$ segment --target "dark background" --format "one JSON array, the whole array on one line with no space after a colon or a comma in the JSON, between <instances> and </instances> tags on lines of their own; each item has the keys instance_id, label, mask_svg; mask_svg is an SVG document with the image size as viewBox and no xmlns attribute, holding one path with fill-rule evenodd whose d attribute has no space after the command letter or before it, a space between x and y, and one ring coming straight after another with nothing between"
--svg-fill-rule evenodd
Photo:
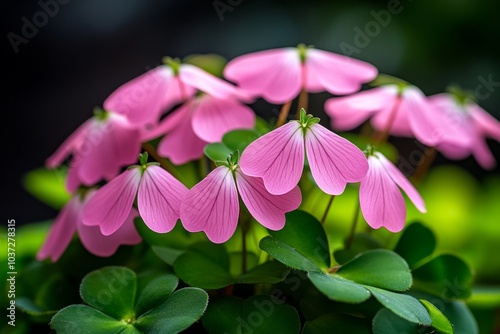
<instances>
[{"instance_id":1,"label":"dark background","mask_svg":"<svg viewBox=\"0 0 500 334\"><path fill-rule=\"evenodd\" d=\"M320 1L283 1L219 0L232 8L219 15L213 1L163 0L63 0L56 13L43 22L42 5L37 1L9 1L1 0L2 52L1 76L2 80L2 216L22 223L52 218L57 213L30 196L21 188L21 178L27 171L43 165L44 161L72 131L91 115L94 107L99 106L110 93L120 85L159 64L163 56L183 57L193 53L218 53L229 59L244 53L275 47L294 46L300 43L312 44L319 48L342 53L341 45L356 45L357 28L364 32L367 23L375 21L372 11L386 10L393 1L368 1L346 2ZM427 94L439 93L450 83L456 83L465 88L475 90L488 78L500 82L500 53L499 4L492 0L475 1L471 0L401 0L401 13L391 16L390 22L371 38L352 56L374 63L381 72L397 76L416 84ZM34 15L42 24L15 52L8 37L11 32L23 37L24 19L33 23ZM478 103L500 119L500 87L493 87L490 95ZM482 171L473 158L458 163L481 179L488 173L498 173L499 168L489 172ZM319 114L326 94L311 96L313 113ZM259 102L257 112L269 118L273 116L273 106ZM500 158L500 144L488 141L498 161ZM438 157L437 163L446 163L444 158ZM483 87L480 93L489 93Z\"/></svg>"}]
</instances>

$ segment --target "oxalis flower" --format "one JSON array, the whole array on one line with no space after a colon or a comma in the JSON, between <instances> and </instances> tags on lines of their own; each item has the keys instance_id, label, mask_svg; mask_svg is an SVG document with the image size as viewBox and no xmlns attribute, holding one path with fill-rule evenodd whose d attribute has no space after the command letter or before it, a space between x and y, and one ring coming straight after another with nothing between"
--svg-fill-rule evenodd
<instances>
[{"instance_id":1,"label":"oxalis flower","mask_svg":"<svg viewBox=\"0 0 500 334\"><path fill-rule=\"evenodd\" d=\"M97 256L105 257L113 255L120 245L134 245L140 243L141 239L134 226L133 219L138 215L136 210L131 210L125 219L124 224L112 234L107 236L103 235L98 227L84 225L82 221L82 213L83 209L88 202L95 194L95 189L91 189L85 191L77 192L59 213L54 222L42 247L37 254L37 259L41 260L49 258L56 263L70 243L75 233L78 232L80 240L84 247L91 253Z\"/></svg>"},{"instance_id":2,"label":"oxalis flower","mask_svg":"<svg viewBox=\"0 0 500 334\"><path fill-rule=\"evenodd\" d=\"M121 168L135 162L140 151L140 130L129 122L124 116L116 113L96 109L94 117L88 120L67 138L54 154L47 159L46 164L48 168L54 168L62 164L67 157L72 154L67 182L67 187L70 192L76 191L80 185L91 186L103 179L110 180L119 174Z\"/></svg>"},{"instance_id":3,"label":"oxalis flower","mask_svg":"<svg viewBox=\"0 0 500 334\"><path fill-rule=\"evenodd\" d=\"M398 232L402 230L405 224L406 218L406 205L403 196L398 188L398 185L405 192L419 211L425 213L426 209L423 200L418 192L408 180L385 156L378 152L370 152L368 158L369 169L365 177L361 180L359 193L360 207L364 217L368 224L373 228L377 229L383 226L392 232Z\"/></svg>"},{"instance_id":4,"label":"oxalis flower","mask_svg":"<svg viewBox=\"0 0 500 334\"><path fill-rule=\"evenodd\" d=\"M261 177L267 190L272 194L278 195L288 193L297 185L301 177L304 165L304 157L307 153L311 173L319 188L328 194L337 195L343 192L348 182L357 182L362 179L368 169L367 161L363 152L350 142L318 124L319 119L306 114L303 108L300 113L300 120L290 122L255 140L244 151L240 160L241 169L247 175L255 177Z\"/></svg>"},{"instance_id":5,"label":"oxalis flower","mask_svg":"<svg viewBox=\"0 0 500 334\"><path fill-rule=\"evenodd\" d=\"M228 240L234 233L237 226L239 214L239 206L238 193L250 213L260 224L272 230L278 230L283 228L285 223L285 213L297 209L302 201L300 189L296 186L284 195L271 195L264 186L262 179L249 176L243 173L237 162L239 154L235 153L227 162L213 170L208 176L192 188L185 197L181 206L180 215L182 223L186 230L193 232L203 231L213 243L222 243Z\"/></svg>"},{"instance_id":6,"label":"oxalis flower","mask_svg":"<svg viewBox=\"0 0 500 334\"><path fill-rule=\"evenodd\" d=\"M256 96L260 96L272 103L281 104L292 100L303 90L314 93L325 91L335 94L348 94L359 90L362 84L373 80L377 74L377 69L368 63L334 53L316 49L301 44L296 48L287 48L267 50L248 54L235 58L226 65L224 72L226 78L236 83L243 89Z\"/></svg>"},{"instance_id":7,"label":"oxalis flower","mask_svg":"<svg viewBox=\"0 0 500 334\"><path fill-rule=\"evenodd\" d=\"M181 200L187 192L187 188L170 174L155 163L147 163L147 152L139 156L141 166L132 166L98 190L96 194L90 199L83 212L83 223L90 226L99 226L104 235L111 235L122 226L130 212L137 194L137 204L140 215L148 227L156 233L165 233L171 231L174 227L179 217L179 211Z\"/></svg>"}]
</instances>

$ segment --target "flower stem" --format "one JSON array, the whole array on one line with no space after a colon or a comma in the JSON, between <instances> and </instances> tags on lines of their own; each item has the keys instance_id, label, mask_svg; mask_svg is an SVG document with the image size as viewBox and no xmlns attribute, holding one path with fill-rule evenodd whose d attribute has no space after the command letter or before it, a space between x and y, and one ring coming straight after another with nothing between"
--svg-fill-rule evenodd
<instances>
[{"instance_id":1,"label":"flower stem","mask_svg":"<svg viewBox=\"0 0 500 334\"><path fill-rule=\"evenodd\" d=\"M297 109L296 118L299 119L300 117L300 111L302 108L306 110L307 112L308 106L308 92L304 89L302 89L299 95L298 101L298 105Z\"/></svg>"},{"instance_id":2,"label":"flower stem","mask_svg":"<svg viewBox=\"0 0 500 334\"><path fill-rule=\"evenodd\" d=\"M279 114L276 124L276 128L280 127L282 125L286 122L290 109L292 103L292 99L284 104L283 105Z\"/></svg>"},{"instance_id":3,"label":"flower stem","mask_svg":"<svg viewBox=\"0 0 500 334\"><path fill-rule=\"evenodd\" d=\"M393 125L400 106L402 100L401 96L398 95L395 102L390 114L389 117L386 127L383 132L379 132L375 133L375 137L374 139L375 145L380 145L386 142L389 136L390 131Z\"/></svg>"},{"instance_id":4,"label":"flower stem","mask_svg":"<svg viewBox=\"0 0 500 334\"><path fill-rule=\"evenodd\" d=\"M242 274L246 273L247 267L247 256L246 237L246 229L245 222L244 222L239 226L241 227L242 243Z\"/></svg>"},{"instance_id":5,"label":"flower stem","mask_svg":"<svg viewBox=\"0 0 500 334\"><path fill-rule=\"evenodd\" d=\"M183 183L183 178L182 174L177 171L174 166L165 159L158 155L158 154L155 148L151 143L147 142L142 144L142 149L146 151L151 157L159 163L161 167L167 171Z\"/></svg>"},{"instance_id":6,"label":"flower stem","mask_svg":"<svg viewBox=\"0 0 500 334\"><path fill-rule=\"evenodd\" d=\"M321 224L324 225L329 211L332 204L334 200L335 196L336 195L331 195L331 196L325 210L321 220Z\"/></svg>"},{"instance_id":7,"label":"flower stem","mask_svg":"<svg viewBox=\"0 0 500 334\"><path fill-rule=\"evenodd\" d=\"M352 245L354 238L355 233L359 215L360 210L360 206L359 199L356 204L355 212L351 226L351 229L348 238L346 239L345 246L346 249L350 249Z\"/></svg>"},{"instance_id":8,"label":"flower stem","mask_svg":"<svg viewBox=\"0 0 500 334\"><path fill-rule=\"evenodd\" d=\"M434 147L427 147L424 153L424 156L412 176L412 181L417 183L422 181L426 175L430 167L435 159L437 155L437 152Z\"/></svg>"}]
</instances>

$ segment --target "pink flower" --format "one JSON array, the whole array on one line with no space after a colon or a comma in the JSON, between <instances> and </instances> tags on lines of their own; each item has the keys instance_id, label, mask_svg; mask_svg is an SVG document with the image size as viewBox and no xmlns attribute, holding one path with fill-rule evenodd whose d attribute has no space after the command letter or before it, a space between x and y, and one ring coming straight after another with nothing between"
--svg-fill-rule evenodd
<instances>
[{"instance_id":1,"label":"pink flower","mask_svg":"<svg viewBox=\"0 0 500 334\"><path fill-rule=\"evenodd\" d=\"M367 63L337 54L300 45L296 48L287 48L267 50L248 54L235 58L226 65L223 76L236 83L243 89L256 96L261 96L271 103L280 104L293 100L301 90L314 93L326 90L334 94L348 94L359 90L363 83L373 80L377 74L377 68Z\"/></svg>"},{"instance_id":2,"label":"pink flower","mask_svg":"<svg viewBox=\"0 0 500 334\"><path fill-rule=\"evenodd\" d=\"M332 119L332 128L340 131L349 130L356 127L369 118L373 127L378 131L384 132L390 124L389 133L396 136L414 137L426 145L433 146L439 142L443 136L442 125L423 94L417 87L409 85L404 87L390 84L382 86L345 97L331 98L325 102L325 111Z\"/></svg>"},{"instance_id":3,"label":"pink flower","mask_svg":"<svg viewBox=\"0 0 500 334\"><path fill-rule=\"evenodd\" d=\"M90 226L99 226L103 235L109 235L115 232L122 226L130 212L137 194L137 204L139 212L145 223L150 229L158 233L165 233L172 230L178 219L181 200L187 192L187 188L165 170L155 164L146 164L147 155L141 155L141 166L133 166L115 178L98 190L96 194L90 199L83 212L83 223Z\"/></svg>"},{"instance_id":4,"label":"pink flower","mask_svg":"<svg viewBox=\"0 0 500 334\"><path fill-rule=\"evenodd\" d=\"M54 168L61 164L71 153L73 157L71 162L67 185L68 190L75 191L81 183L90 187L102 179L109 180L115 177L123 166L129 165L135 162L140 151L140 130L130 124L124 116L110 112L101 112L81 125L76 131L72 133L46 162L47 167Z\"/></svg>"},{"instance_id":5,"label":"pink flower","mask_svg":"<svg viewBox=\"0 0 500 334\"><path fill-rule=\"evenodd\" d=\"M250 129L254 127L255 123L255 113L248 107L240 103L235 98L230 98L220 99L210 95L203 95L186 103L167 116L163 122L154 129L146 133L143 139L149 140L166 134L165 138L158 144L158 152L161 156L169 158L175 164L180 165L192 160L198 159L203 156L203 150L206 144L221 141L224 134L232 130L242 128Z\"/></svg>"},{"instance_id":6,"label":"pink flower","mask_svg":"<svg viewBox=\"0 0 500 334\"><path fill-rule=\"evenodd\" d=\"M462 159L472 153L481 166L486 169L494 169L496 162L485 140L485 137L490 137L500 141L500 122L493 117L475 103L469 99L461 101L453 95L449 94L439 94L429 97L429 101L435 108L441 117L449 120L449 125L446 138L436 148L450 159Z\"/></svg>"},{"instance_id":7,"label":"pink flower","mask_svg":"<svg viewBox=\"0 0 500 334\"><path fill-rule=\"evenodd\" d=\"M359 197L361 210L366 221L373 228L377 229L383 226L392 232L398 232L402 230L405 224L406 216L406 207L404 199L398 187L402 188L420 212L426 213L425 205L421 197L415 188L397 168L379 152L376 152L368 157L369 168L367 174L361 181L360 186Z\"/></svg>"},{"instance_id":8,"label":"pink flower","mask_svg":"<svg viewBox=\"0 0 500 334\"><path fill-rule=\"evenodd\" d=\"M301 177L304 165L304 156L307 155L312 175L320 189L331 195L337 195L343 192L348 182L358 182L366 174L368 167L365 155L355 145L318 124L319 120L308 115L302 109L300 121L292 121L257 139L244 150L240 160L241 169L247 175L255 177L261 177L267 190L272 194L279 195L287 193L297 185Z\"/></svg>"},{"instance_id":9,"label":"pink flower","mask_svg":"<svg viewBox=\"0 0 500 334\"><path fill-rule=\"evenodd\" d=\"M248 99L248 97L240 92L232 85L210 74L195 66L187 64L181 64L177 61L167 58L167 65L162 65L155 68L121 86L108 97L104 103L105 109L125 115L135 125L156 124L163 113L175 105L185 101L192 97L197 90L207 93L217 98L223 99L229 97Z\"/></svg>"},{"instance_id":10,"label":"pink flower","mask_svg":"<svg viewBox=\"0 0 500 334\"><path fill-rule=\"evenodd\" d=\"M54 263L59 259L71 241L77 230L81 241L84 247L91 253L97 256L105 257L113 255L120 245L134 245L139 243L141 239L134 226L133 220L137 215L137 211L133 210L128 214L123 225L114 233L108 236L103 235L98 227L84 225L82 221L82 211L85 205L94 194L96 190L89 190L84 196L77 194L72 198L60 212L56 218L49 232L44 244L37 254L37 259L42 260L49 257Z\"/></svg>"},{"instance_id":11,"label":"pink flower","mask_svg":"<svg viewBox=\"0 0 500 334\"><path fill-rule=\"evenodd\" d=\"M219 166L189 191L182 204L180 214L182 223L186 230L193 232L203 231L213 243L222 243L228 240L234 233L238 222L239 212L239 206L238 193L252 216L262 225L272 230L278 230L284 227L285 221L285 213L297 209L301 202L301 193L299 188L295 187L288 193L281 195L273 195L269 194L260 178L255 178L244 174L237 165L231 165Z\"/></svg>"}]
</instances>

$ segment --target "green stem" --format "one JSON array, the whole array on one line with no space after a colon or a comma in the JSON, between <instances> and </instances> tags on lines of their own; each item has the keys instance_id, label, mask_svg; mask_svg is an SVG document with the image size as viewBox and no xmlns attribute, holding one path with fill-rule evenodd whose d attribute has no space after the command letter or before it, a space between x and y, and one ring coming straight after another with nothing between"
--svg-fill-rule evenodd
<instances>
[{"instance_id":1,"label":"green stem","mask_svg":"<svg viewBox=\"0 0 500 334\"><path fill-rule=\"evenodd\" d=\"M350 249L352 245L354 238L355 233L359 215L360 209L359 199L356 204L355 212L351 226L351 229L348 237L346 240L345 247L346 249Z\"/></svg>"},{"instance_id":2,"label":"green stem","mask_svg":"<svg viewBox=\"0 0 500 334\"><path fill-rule=\"evenodd\" d=\"M325 210L321 220L321 224L324 225L329 211L332 204L334 200L335 196L336 195L331 195L331 196Z\"/></svg>"}]
</instances>

